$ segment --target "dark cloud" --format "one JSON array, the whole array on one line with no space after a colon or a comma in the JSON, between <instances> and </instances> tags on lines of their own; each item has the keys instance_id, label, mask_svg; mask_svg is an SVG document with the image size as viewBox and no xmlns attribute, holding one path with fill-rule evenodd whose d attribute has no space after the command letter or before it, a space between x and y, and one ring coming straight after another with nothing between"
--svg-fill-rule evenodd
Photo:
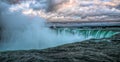
<instances>
[{"instance_id":1,"label":"dark cloud","mask_svg":"<svg viewBox=\"0 0 120 62\"><path fill-rule=\"evenodd\" d=\"M120 10L120 4L115 8L118 9Z\"/></svg>"},{"instance_id":2,"label":"dark cloud","mask_svg":"<svg viewBox=\"0 0 120 62\"><path fill-rule=\"evenodd\" d=\"M42 12L38 15L40 16L47 19L48 20L52 20L56 21L60 19L61 20L66 19L66 20L70 19L70 20L72 19L73 20L75 19L76 21L76 17L80 19L79 20L83 19L88 20L87 18L89 18L96 19L96 20L101 18L102 19L108 19L110 18L114 19L118 18L116 19L120 18L120 1L118 0L35 0L38 2L34 4L29 3L30 7L29 9L34 9L32 10L36 13L38 13L33 10L37 10L38 12L42 10L46 10L48 12ZM16 6L20 6L18 5L13 5L17 8L14 9L21 9ZM25 8L21 10L23 10L23 11L27 9ZM29 0L25 0L27 1Z\"/></svg>"}]
</instances>

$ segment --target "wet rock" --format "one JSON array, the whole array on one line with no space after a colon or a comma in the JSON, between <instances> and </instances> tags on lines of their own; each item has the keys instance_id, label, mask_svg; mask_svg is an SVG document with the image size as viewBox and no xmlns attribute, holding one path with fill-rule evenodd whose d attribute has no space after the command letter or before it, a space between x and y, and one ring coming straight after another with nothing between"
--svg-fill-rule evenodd
<instances>
[{"instance_id":1,"label":"wet rock","mask_svg":"<svg viewBox=\"0 0 120 62\"><path fill-rule=\"evenodd\" d=\"M113 42L115 41L119 42L120 34L116 34L116 35L110 38L106 39L95 39L87 40L82 42L78 42L69 44L67 44L60 46L52 48L45 49L41 50L29 50L25 51L27 50L19 51L10 51L0 52L0 62L120 62L120 43ZM110 42L107 41L109 40Z\"/></svg>"},{"instance_id":2,"label":"wet rock","mask_svg":"<svg viewBox=\"0 0 120 62\"><path fill-rule=\"evenodd\" d=\"M112 42L120 43L120 34L117 34L115 35L110 38Z\"/></svg>"}]
</instances>

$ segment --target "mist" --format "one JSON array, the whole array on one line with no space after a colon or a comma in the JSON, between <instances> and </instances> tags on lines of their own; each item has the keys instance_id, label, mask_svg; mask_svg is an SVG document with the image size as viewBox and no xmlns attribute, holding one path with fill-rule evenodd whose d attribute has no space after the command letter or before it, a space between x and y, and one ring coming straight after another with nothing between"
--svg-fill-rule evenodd
<instances>
[{"instance_id":1,"label":"mist","mask_svg":"<svg viewBox=\"0 0 120 62\"><path fill-rule=\"evenodd\" d=\"M8 11L8 10L10 6L9 4L3 3L1 2L0 8L2 8L1 12L0 16L1 14L1 20L2 18L1 22L0 20L2 29L1 40L1 45L0 50L17 50L32 49L41 49L55 46L63 44L72 42L73 41L82 40L80 37L80 39L77 37L73 35L68 34L64 34L58 35L52 30L46 26L46 20L40 17L36 16L28 16L21 13L20 11L16 12L12 12Z\"/></svg>"},{"instance_id":2,"label":"mist","mask_svg":"<svg viewBox=\"0 0 120 62\"><path fill-rule=\"evenodd\" d=\"M51 29L46 25L47 19L43 18L41 14L40 15L36 14L37 12L38 11L42 11L47 10L44 12L46 15L46 11L50 10L52 9L48 9L49 5L47 4L38 4L35 2L33 2L34 0L31 2L32 1L28 2L22 2L21 5L19 4L12 5L4 2L0 1L0 27L3 29L0 31L1 35L0 46L0 50L18 50L35 49L42 49L56 46L64 44L69 43L85 40L92 38L94 37L88 36L87 39L84 35L80 34L82 35L75 34L75 35L65 32L63 32L58 35L55 31ZM37 11L35 12L30 12L29 14L29 10L30 10ZM27 12L22 12L25 11Z\"/></svg>"}]
</instances>

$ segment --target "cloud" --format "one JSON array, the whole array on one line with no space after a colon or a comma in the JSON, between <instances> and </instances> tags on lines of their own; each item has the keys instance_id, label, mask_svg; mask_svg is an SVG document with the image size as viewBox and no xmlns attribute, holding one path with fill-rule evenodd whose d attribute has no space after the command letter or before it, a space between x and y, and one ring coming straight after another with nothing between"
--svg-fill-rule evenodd
<instances>
[{"instance_id":1,"label":"cloud","mask_svg":"<svg viewBox=\"0 0 120 62\"><path fill-rule=\"evenodd\" d=\"M82 21L80 20L84 21L97 20L97 21L100 20L110 20L108 19L116 20L117 18L117 21L120 17L120 1L118 0L65 0L67 1L61 0L48 0L50 1L46 0L31 0L29 1L22 1L21 3L13 5L10 9L13 11L13 10L17 11L21 11L21 13L28 15L35 15L35 16L37 15L46 19L49 21L59 21L57 20L62 21Z\"/></svg>"}]
</instances>

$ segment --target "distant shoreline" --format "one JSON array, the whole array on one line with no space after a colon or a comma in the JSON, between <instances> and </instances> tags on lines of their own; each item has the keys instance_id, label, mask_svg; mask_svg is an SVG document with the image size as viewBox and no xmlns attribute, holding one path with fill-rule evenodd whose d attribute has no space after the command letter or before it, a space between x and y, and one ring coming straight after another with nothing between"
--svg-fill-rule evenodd
<instances>
[{"instance_id":1,"label":"distant shoreline","mask_svg":"<svg viewBox=\"0 0 120 62\"><path fill-rule=\"evenodd\" d=\"M70 28L81 28L88 27L91 28L89 27L94 28L98 27L105 28L112 28L110 27L115 28L120 28L120 21L87 21L73 22L68 22L64 21L66 22L47 22L47 26L52 28L56 27L54 28L65 28L63 27Z\"/></svg>"}]
</instances>

